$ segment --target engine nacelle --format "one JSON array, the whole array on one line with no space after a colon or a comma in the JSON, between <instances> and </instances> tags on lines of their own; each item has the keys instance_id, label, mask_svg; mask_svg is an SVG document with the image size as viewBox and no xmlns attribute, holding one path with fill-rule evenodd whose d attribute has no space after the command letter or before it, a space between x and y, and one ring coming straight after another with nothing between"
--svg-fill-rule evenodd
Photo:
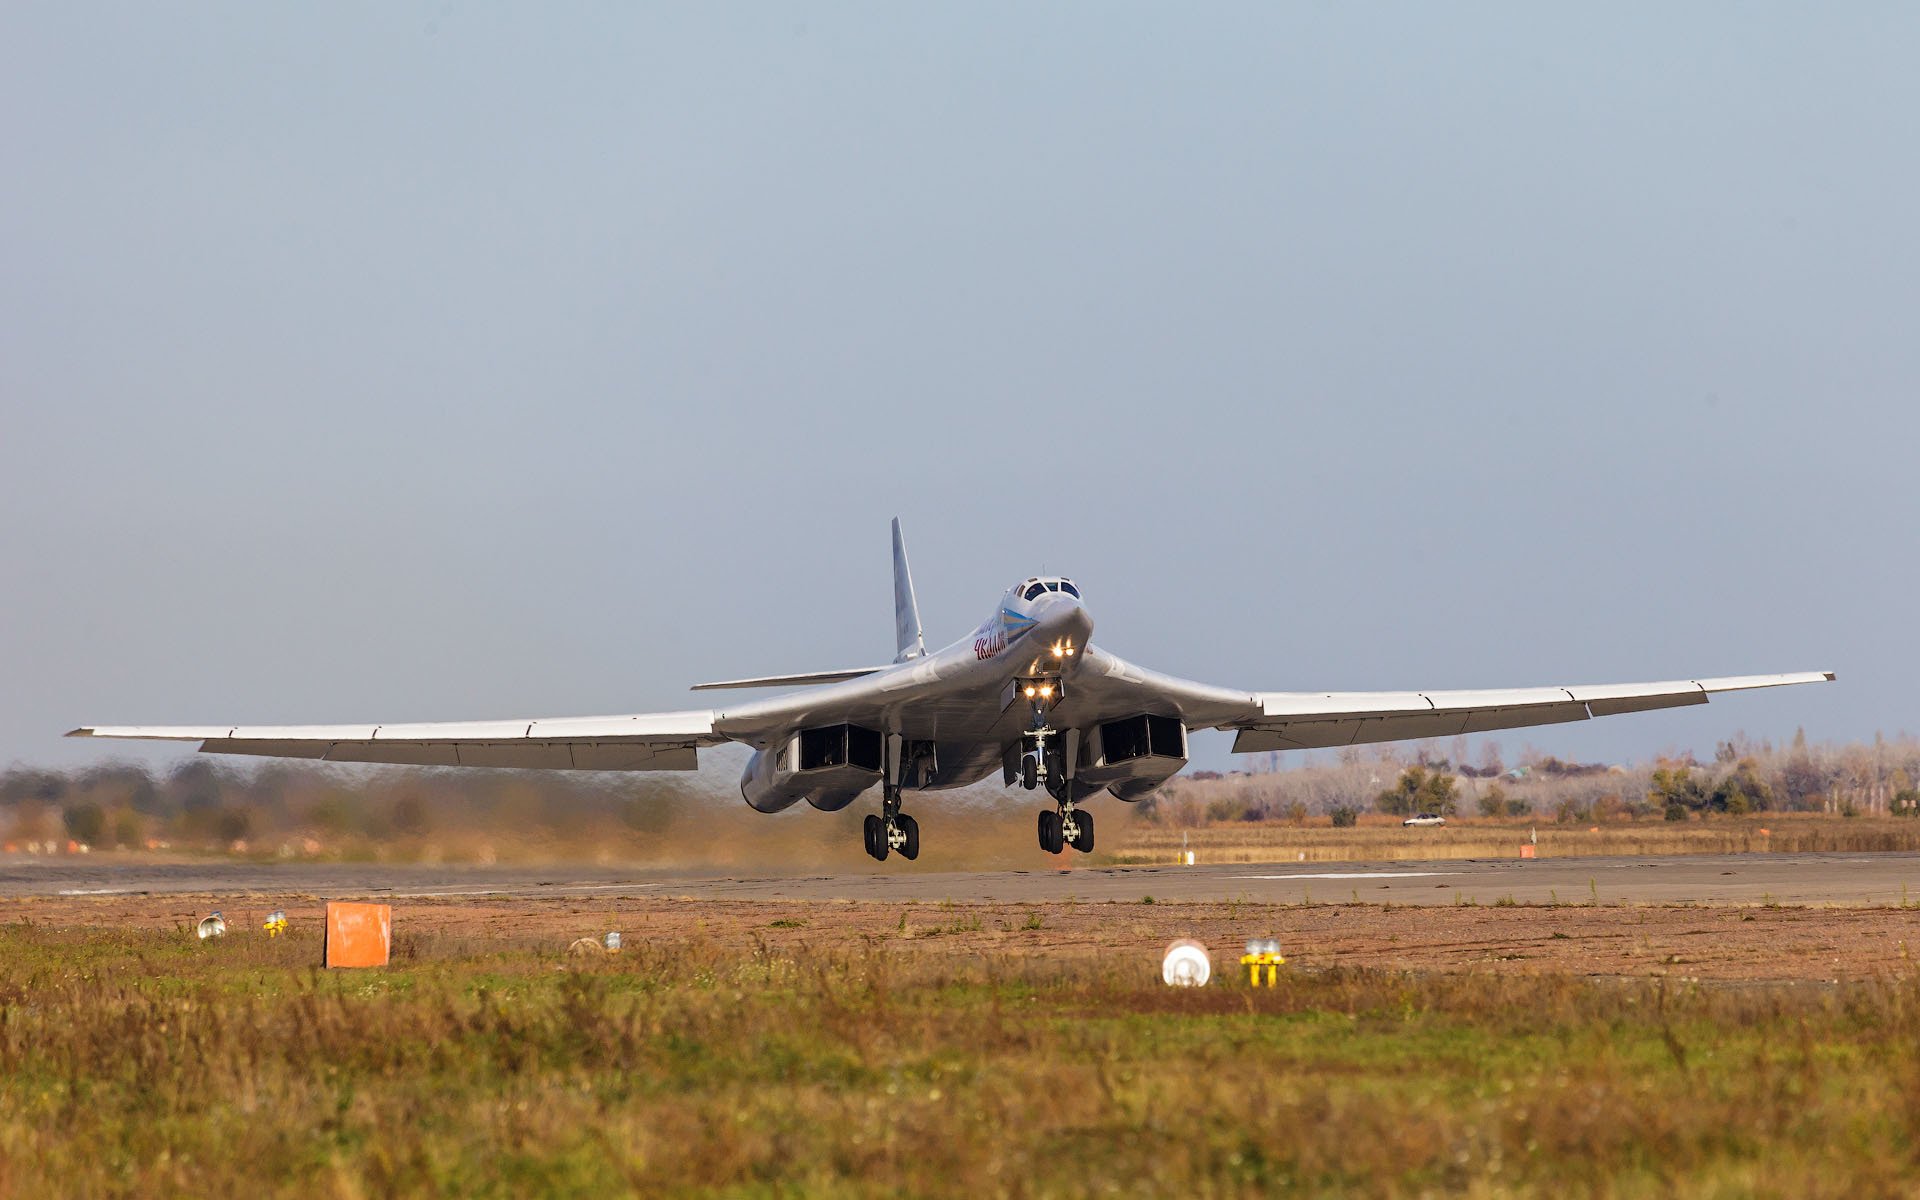
<instances>
[{"instance_id":1,"label":"engine nacelle","mask_svg":"<svg viewBox=\"0 0 1920 1200\"><path fill-rule=\"evenodd\" d=\"M1103 723L1082 737L1074 781L1092 788L1104 786L1122 801L1137 801L1152 793L1186 765L1188 755L1185 725L1176 717L1144 714Z\"/></svg>"},{"instance_id":2,"label":"engine nacelle","mask_svg":"<svg viewBox=\"0 0 1920 1200\"><path fill-rule=\"evenodd\" d=\"M772 749L755 751L746 765L741 781L742 795L749 806L763 813L775 813L790 807L804 797L803 793L790 788L787 782L792 772L781 770L780 763L788 750L784 743Z\"/></svg>"},{"instance_id":3,"label":"engine nacelle","mask_svg":"<svg viewBox=\"0 0 1920 1200\"><path fill-rule=\"evenodd\" d=\"M841 810L880 779L882 772L882 734L856 725L837 725L798 731L751 756L741 780L742 796L751 807L766 813L779 812L804 799L821 811Z\"/></svg>"}]
</instances>

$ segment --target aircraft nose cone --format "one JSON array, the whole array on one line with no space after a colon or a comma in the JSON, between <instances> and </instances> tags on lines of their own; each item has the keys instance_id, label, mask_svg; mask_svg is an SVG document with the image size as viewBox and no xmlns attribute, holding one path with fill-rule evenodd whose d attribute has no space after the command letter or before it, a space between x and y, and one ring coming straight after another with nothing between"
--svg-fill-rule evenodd
<instances>
[{"instance_id":1,"label":"aircraft nose cone","mask_svg":"<svg viewBox=\"0 0 1920 1200\"><path fill-rule=\"evenodd\" d=\"M1038 622L1044 640L1048 642L1065 639L1077 647L1087 645L1094 623L1080 599L1061 593L1050 593L1036 601L1032 613Z\"/></svg>"}]
</instances>

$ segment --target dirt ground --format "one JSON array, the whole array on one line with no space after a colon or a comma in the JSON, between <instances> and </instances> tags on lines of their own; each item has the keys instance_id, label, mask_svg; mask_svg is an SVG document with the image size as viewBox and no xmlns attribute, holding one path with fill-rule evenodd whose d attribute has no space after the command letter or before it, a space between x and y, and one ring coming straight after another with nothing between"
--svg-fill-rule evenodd
<instances>
[{"instance_id":1,"label":"dirt ground","mask_svg":"<svg viewBox=\"0 0 1920 1200\"><path fill-rule=\"evenodd\" d=\"M970 904L821 901L752 902L653 898L516 900L490 897L394 901L395 940L465 954L489 947L562 950L575 939L618 929L628 943L732 938L788 954L865 945L904 955L1127 956L1153 973L1167 942L1195 936L1211 950L1217 970L1232 970L1249 937L1276 937L1292 965L1304 970L1357 966L1426 972L1541 973L1734 981L1830 982L1902 976L1912 972L1911 947L1920 944L1920 908L1604 905L1408 907L1367 904L1139 903L1069 902ZM172 930L189 939L194 922L218 906L236 937L258 937L266 913L282 907L296 929L318 930L324 903L311 895L253 896L238 905L203 895L32 898L0 900L0 921Z\"/></svg>"}]
</instances>

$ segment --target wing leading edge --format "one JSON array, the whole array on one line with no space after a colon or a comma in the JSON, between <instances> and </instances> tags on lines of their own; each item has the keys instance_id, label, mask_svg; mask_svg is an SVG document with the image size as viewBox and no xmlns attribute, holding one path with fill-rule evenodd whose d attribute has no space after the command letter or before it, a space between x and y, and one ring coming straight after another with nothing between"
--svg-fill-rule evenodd
<instances>
[{"instance_id":1,"label":"wing leading edge","mask_svg":"<svg viewBox=\"0 0 1920 1200\"><path fill-rule=\"evenodd\" d=\"M595 717L374 725L278 726L104 726L76 728L66 736L201 742L201 752L325 760L335 762L416 765L639 771L696 769L698 747L717 745L729 739L715 732L712 710Z\"/></svg>"},{"instance_id":2,"label":"wing leading edge","mask_svg":"<svg viewBox=\"0 0 1920 1200\"><path fill-rule=\"evenodd\" d=\"M1316 748L1441 737L1584 720L1594 717L1707 703L1712 693L1833 681L1834 672L1804 672L1648 683L1499 690L1372 693L1254 693L1259 714L1222 724L1238 730L1233 750L1241 753Z\"/></svg>"},{"instance_id":3,"label":"wing leading edge","mask_svg":"<svg viewBox=\"0 0 1920 1200\"><path fill-rule=\"evenodd\" d=\"M816 672L745 678L696 684L689 689L693 691L758 688L779 686L809 685L842 682L875 674L889 668L876 666Z\"/></svg>"}]
</instances>

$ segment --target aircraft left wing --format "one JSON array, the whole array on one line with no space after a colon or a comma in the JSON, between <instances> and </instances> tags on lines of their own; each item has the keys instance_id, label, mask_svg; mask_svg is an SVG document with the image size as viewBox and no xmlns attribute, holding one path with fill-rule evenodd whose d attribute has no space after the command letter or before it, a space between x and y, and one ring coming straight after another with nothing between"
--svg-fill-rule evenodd
<instances>
[{"instance_id":1,"label":"aircraft left wing","mask_svg":"<svg viewBox=\"0 0 1920 1200\"><path fill-rule=\"evenodd\" d=\"M876 666L827 671L745 678L694 684L689 691L758 688L780 686L809 685L842 682L879 673L888 668Z\"/></svg>"},{"instance_id":2,"label":"aircraft left wing","mask_svg":"<svg viewBox=\"0 0 1920 1200\"><path fill-rule=\"evenodd\" d=\"M200 752L310 759L352 763L630 771L695 770L697 749L730 740L715 731L712 710L610 716L374 725L266 726L98 726L75 729L66 736L201 742Z\"/></svg>"}]
</instances>

